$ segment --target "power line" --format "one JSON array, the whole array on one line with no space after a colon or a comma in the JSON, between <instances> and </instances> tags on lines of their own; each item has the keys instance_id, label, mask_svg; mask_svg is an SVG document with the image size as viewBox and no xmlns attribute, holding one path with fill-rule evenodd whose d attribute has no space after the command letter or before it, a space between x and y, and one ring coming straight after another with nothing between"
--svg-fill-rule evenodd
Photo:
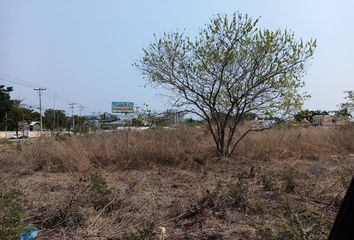
<instances>
[{"instance_id":1,"label":"power line","mask_svg":"<svg viewBox=\"0 0 354 240\"><path fill-rule=\"evenodd\" d=\"M0 74L2 77L3 78L8 78L12 79L13 84L14 83L21 84L31 87L37 87L42 88L44 87L32 82L26 81L23 80L6 74L2 73L0 73ZM10 82L12 81L8 80L6 80Z\"/></svg>"},{"instance_id":2,"label":"power line","mask_svg":"<svg viewBox=\"0 0 354 240\"><path fill-rule=\"evenodd\" d=\"M19 78L11 76L6 74L0 73L3 77L0 76L0 79L6 82L7 82L20 85L25 87L34 88L44 88L44 87L35 83L29 81L25 81ZM69 99L68 98L57 95L57 97L59 97L65 100L66 102L66 103L74 101ZM54 91L50 89L47 89L47 91L54 93ZM5 79L5 78L9 78L13 80L11 80Z\"/></svg>"},{"instance_id":3,"label":"power line","mask_svg":"<svg viewBox=\"0 0 354 240\"><path fill-rule=\"evenodd\" d=\"M1 77L0 78L2 81L10 83L19 85L25 87L32 88L33 86L26 84L18 82L5 79Z\"/></svg>"},{"instance_id":4,"label":"power line","mask_svg":"<svg viewBox=\"0 0 354 240\"><path fill-rule=\"evenodd\" d=\"M23 80L19 78L8 75L9 74L0 73L0 80L10 83L19 85L24 87L33 88L44 88L44 87L35 83L28 81ZM74 100L67 98L58 94L54 91L46 88L47 92L49 92L53 93L54 96L55 93L55 97L54 101L59 101L66 104L74 102ZM54 97L46 93L42 94L45 96L47 96L53 99ZM10 78L11 80L7 79Z\"/></svg>"}]
</instances>

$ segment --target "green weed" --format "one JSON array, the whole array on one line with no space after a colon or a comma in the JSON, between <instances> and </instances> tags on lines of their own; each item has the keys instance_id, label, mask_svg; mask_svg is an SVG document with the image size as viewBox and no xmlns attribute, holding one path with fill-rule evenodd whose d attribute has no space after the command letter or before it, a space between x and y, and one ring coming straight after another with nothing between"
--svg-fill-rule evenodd
<instances>
[{"instance_id":1,"label":"green weed","mask_svg":"<svg viewBox=\"0 0 354 240\"><path fill-rule=\"evenodd\" d=\"M100 173L96 171L92 173L91 172L90 181L91 185L93 189L99 193L106 194L110 193L111 191L108 186L105 177Z\"/></svg>"},{"instance_id":2,"label":"green weed","mask_svg":"<svg viewBox=\"0 0 354 240\"><path fill-rule=\"evenodd\" d=\"M18 239L21 232L23 232L24 228L21 223L22 218L24 213L21 205L19 202L22 194L19 190L9 187L4 183L0 183L0 239L5 240L9 240Z\"/></svg>"}]
</instances>

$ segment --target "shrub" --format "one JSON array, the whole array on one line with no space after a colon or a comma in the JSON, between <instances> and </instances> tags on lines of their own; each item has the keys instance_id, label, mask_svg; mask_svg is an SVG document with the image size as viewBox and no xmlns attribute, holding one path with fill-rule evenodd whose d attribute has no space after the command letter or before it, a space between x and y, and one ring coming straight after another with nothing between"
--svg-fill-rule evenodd
<instances>
[{"instance_id":1,"label":"shrub","mask_svg":"<svg viewBox=\"0 0 354 240\"><path fill-rule=\"evenodd\" d=\"M270 191L274 190L274 189L276 185L275 179L274 179L272 175L263 175L261 178L262 183L263 187L264 190L266 191Z\"/></svg>"},{"instance_id":2,"label":"shrub","mask_svg":"<svg viewBox=\"0 0 354 240\"><path fill-rule=\"evenodd\" d=\"M132 126L141 127L139 126L144 126L144 121L142 119L138 118L133 118L131 124Z\"/></svg>"},{"instance_id":3,"label":"shrub","mask_svg":"<svg viewBox=\"0 0 354 240\"><path fill-rule=\"evenodd\" d=\"M21 224L21 220L24 213L21 205L19 201L22 194L19 190L8 187L5 183L0 183L0 239L5 240L10 240L17 239L21 233L24 229Z\"/></svg>"},{"instance_id":4,"label":"shrub","mask_svg":"<svg viewBox=\"0 0 354 240\"><path fill-rule=\"evenodd\" d=\"M111 192L107 184L106 180L102 174L96 171L92 173L91 172L90 181L91 185L93 189L99 193L104 194L110 193Z\"/></svg>"}]
</instances>

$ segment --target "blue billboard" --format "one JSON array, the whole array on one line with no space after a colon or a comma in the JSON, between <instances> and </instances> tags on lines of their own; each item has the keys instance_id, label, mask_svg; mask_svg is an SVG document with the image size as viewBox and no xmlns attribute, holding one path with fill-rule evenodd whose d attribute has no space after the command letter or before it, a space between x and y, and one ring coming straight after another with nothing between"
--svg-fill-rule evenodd
<instances>
[{"instance_id":1,"label":"blue billboard","mask_svg":"<svg viewBox=\"0 0 354 240\"><path fill-rule=\"evenodd\" d=\"M112 102L112 113L133 113L134 111L134 103L132 102Z\"/></svg>"}]
</instances>

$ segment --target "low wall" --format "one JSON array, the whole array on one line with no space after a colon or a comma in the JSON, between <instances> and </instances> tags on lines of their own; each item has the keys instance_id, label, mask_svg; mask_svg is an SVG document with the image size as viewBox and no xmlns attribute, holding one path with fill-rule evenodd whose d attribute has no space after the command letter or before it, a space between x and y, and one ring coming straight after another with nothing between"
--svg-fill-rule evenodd
<instances>
[{"instance_id":1,"label":"low wall","mask_svg":"<svg viewBox=\"0 0 354 240\"><path fill-rule=\"evenodd\" d=\"M16 132L14 131L0 131L0 138L10 138L14 136L16 136ZM30 131L29 133L29 137L37 137L41 136L41 132L39 131ZM50 135L50 132L42 132L42 135ZM19 136L22 136L23 133L20 131L18 132Z\"/></svg>"}]
</instances>

